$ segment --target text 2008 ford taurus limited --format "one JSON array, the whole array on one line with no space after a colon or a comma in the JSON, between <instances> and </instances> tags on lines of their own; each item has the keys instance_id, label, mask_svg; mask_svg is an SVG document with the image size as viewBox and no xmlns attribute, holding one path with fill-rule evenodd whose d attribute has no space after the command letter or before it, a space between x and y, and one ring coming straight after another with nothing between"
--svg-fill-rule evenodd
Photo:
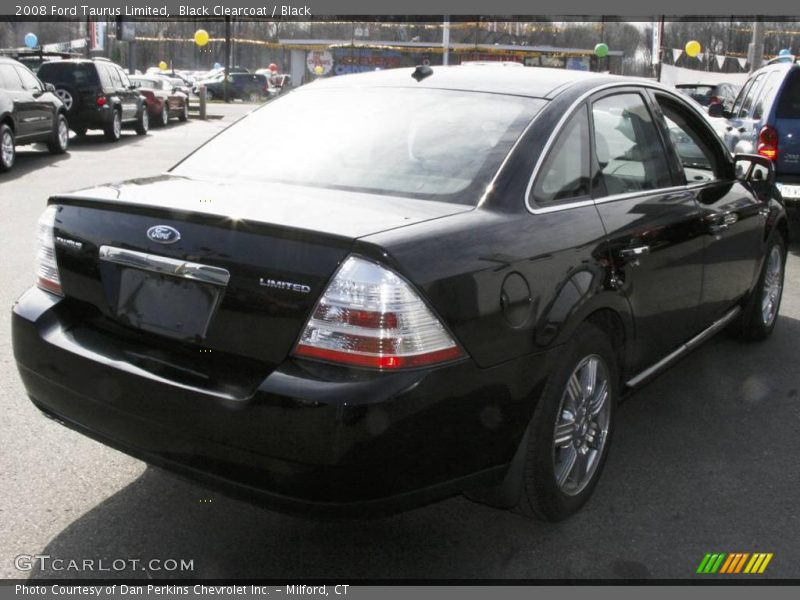
<instances>
[{"instance_id":1,"label":"text 2008 ford taurus limited","mask_svg":"<svg viewBox=\"0 0 800 600\"><path fill-rule=\"evenodd\" d=\"M750 341L767 337L775 325L782 289L788 229L769 160L754 155L732 158L703 117L677 94L649 82L565 71L466 67L405 69L333 78L306 86L249 114L161 176L93 188L51 198L39 224L38 281L13 308L13 343L21 376L35 406L65 424L135 456L285 510L396 511L462 492L485 502L553 520L564 519L588 500L607 458L618 398L729 323Z\"/></svg>"}]
</instances>

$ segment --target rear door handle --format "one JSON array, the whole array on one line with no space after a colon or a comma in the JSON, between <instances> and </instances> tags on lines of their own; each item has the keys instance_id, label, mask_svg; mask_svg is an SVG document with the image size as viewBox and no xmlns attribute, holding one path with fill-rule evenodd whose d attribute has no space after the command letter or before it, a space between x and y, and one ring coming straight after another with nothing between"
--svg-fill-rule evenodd
<instances>
[{"instance_id":1,"label":"rear door handle","mask_svg":"<svg viewBox=\"0 0 800 600\"><path fill-rule=\"evenodd\" d=\"M708 224L708 228L710 232L715 234L728 229L732 225L738 221L738 214L734 212L728 212L724 213L714 213L705 218Z\"/></svg>"},{"instance_id":2,"label":"rear door handle","mask_svg":"<svg viewBox=\"0 0 800 600\"><path fill-rule=\"evenodd\" d=\"M619 256L622 258L638 258L642 256L646 255L650 253L650 245L645 245L641 246L621 249L619 252Z\"/></svg>"}]
</instances>

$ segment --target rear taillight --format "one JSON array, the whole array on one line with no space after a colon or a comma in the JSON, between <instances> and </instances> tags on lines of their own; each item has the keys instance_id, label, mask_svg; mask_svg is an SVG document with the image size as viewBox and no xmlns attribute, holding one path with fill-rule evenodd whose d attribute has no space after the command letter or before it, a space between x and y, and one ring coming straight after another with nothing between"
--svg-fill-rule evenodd
<instances>
[{"instance_id":1,"label":"rear taillight","mask_svg":"<svg viewBox=\"0 0 800 600\"><path fill-rule=\"evenodd\" d=\"M63 295L55 252L54 228L57 211L57 206L50 205L41 216L38 223L38 241L36 259L36 267L37 285L42 289L55 294Z\"/></svg>"},{"instance_id":2,"label":"rear taillight","mask_svg":"<svg viewBox=\"0 0 800 600\"><path fill-rule=\"evenodd\" d=\"M441 322L409 284L393 271L365 259L352 256L345 261L328 286L307 323L294 352L297 356L318 359L347 365L379 369L394 369L427 366L464 357L463 352Z\"/></svg>"},{"instance_id":3,"label":"rear taillight","mask_svg":"<svg viewBox=\"0 0 800 600\"><path fill-rule=\"evenodd\" d=\"M96 99L96 106L100 108L106 105L107 101L105 96L99 95Z\"/></svg>"},{"instance_id":4,"label":"rear taillight","mask_svg":"<svg viewBox=\"0 0 800 600\"><path fill-rule=\"evenodd\" d=\"M778 131L773 127L769 126L765 126L759 131L757 150L758 154L774 161L778 159L778 139L779 141Z\"/></svg>"}]
</instances>

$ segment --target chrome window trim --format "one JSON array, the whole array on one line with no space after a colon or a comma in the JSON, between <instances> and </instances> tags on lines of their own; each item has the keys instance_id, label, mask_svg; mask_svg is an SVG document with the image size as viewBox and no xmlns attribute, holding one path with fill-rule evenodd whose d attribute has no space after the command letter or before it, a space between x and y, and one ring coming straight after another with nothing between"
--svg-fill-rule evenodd
<instances>
[{"instance_id":1,"label":"chrome window trim","mask_svg":"<svg viewBox=\"0 0 800 600\"><path fill-rule=\"evenodd\" d=\"M223 268L200 264L126 249L104 245L99 248L99 258L104 261L110 262L124 266L145 270L157 273L223 287L227 286L230 279L230 272Z\"/></svg>"},{"instance_id":2,"label":"chrome window trim","mask_svg":"<svg viewBox=\"0 0 800 600\"><path fill-rule=\"evenodd\" d=\"M649 88L664 92L680 101L683 101L667 87L653 82L641 82L627 81L604 84L582 94L571 104L554 128L537 160L526 188L524 201L527 211L532 214L544 214L577 208L636 197L687 190L686 191L712 182L702 182L635 192L606 196L599 198L568 202L551 206L538 206L532 203L531 195L535 180L557 137L578 106L591 96L599 92L616 88Z\"/></svg>"}]
</instances>

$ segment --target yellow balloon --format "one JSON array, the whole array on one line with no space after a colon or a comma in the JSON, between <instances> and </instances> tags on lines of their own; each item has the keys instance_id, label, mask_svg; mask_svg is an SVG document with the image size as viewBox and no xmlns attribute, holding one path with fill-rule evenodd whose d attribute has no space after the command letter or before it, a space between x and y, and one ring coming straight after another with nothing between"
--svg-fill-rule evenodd
<instances>
[{"instance_id":1,"label":"yellow balloon","mask_svg":"<svg viewBox=\"0 0 800 600\"><path fill-rule=\"evenodd\" d=\"M696 57L700 53L702 48L700 43L694 40L693 40L686 43L685 47L685 51L688 56L692 57Z\"/></svg>"},{"instance_id":2,"label":"yellow balloon","mask_svg":"<svg viewBox=\"0 0 800 600\"><path fill-rule=\"evenodd\" d=\"M165 61L161 61L158 66L160 70L165 71L168 69L168 65Z\"/></svg>"},{"instance_id":3,"label":"yellow balloon","mask_svg":"<svg viewBox=\"0 0 800 600\"><path fill-rule=\"evenodd\" d=\"M197 45L201 47L207 45L209 41L209 35L207 31L203 29L200 29L195 32L194 36L194 40Z\"/></svg>"},{"instance_id":4,"label":"yellow balloon","mask_svg":"<svg viewBox=\"0 0 800 600\"><path fill-rule=\"evenodd\" d=\"M317 75L321 75L324 73L324 69L321 65L317 65L314 69L315 74Z\"/></svg>"}]
</instances>

